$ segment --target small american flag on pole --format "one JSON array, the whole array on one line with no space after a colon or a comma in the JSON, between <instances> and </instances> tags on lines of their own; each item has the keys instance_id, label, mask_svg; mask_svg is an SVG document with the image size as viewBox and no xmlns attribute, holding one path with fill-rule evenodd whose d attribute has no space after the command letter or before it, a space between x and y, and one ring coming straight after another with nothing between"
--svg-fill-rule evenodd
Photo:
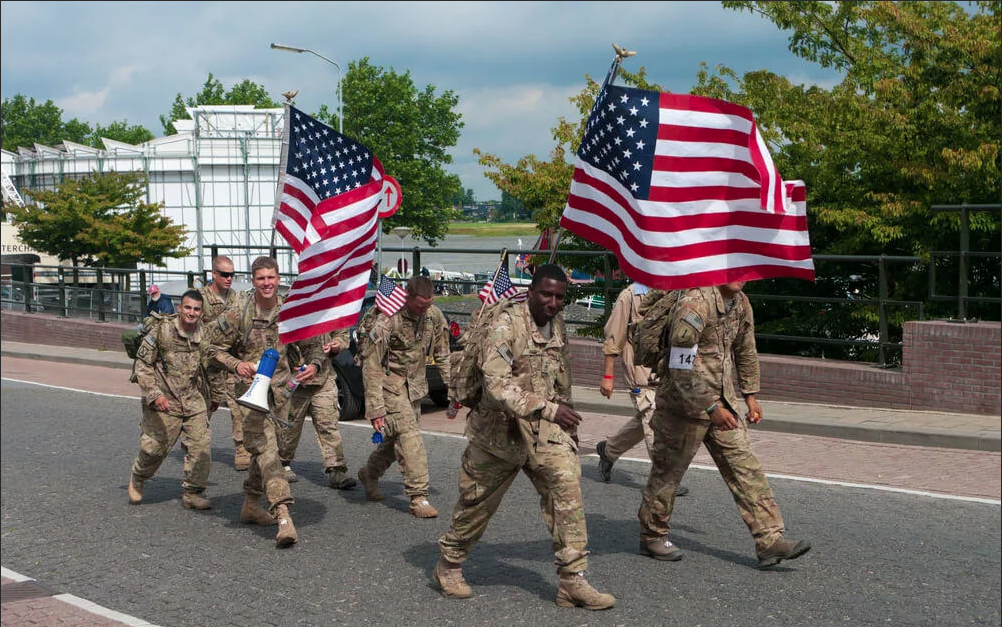
<instances>
[{"instance_id":1,"label":"small american flag on pole","mask_svg":"<svg viewBox=\"0 0 1002 627\"><path fill-rule=\"evenodd\" d=\"M477 296L487 305L495 303L503 299L510 299L516 302L525 301L527 294L525 290L519 290L516 286L512 284L507 268L502 263L499 268L494 277L488 280Z\"/></svg>"},{"instance_id":2,"label":"small american flag on pole","mask_svg":"<svg viewBox=\"0 0 1002 627\"><path fill-rule=\"evenodd\" d=\"M273 218L274 227L299 256L297 277L286 296L279 313L279 340L286 344L350 326L357 320L365 294L375 250L379 217L379 206L384 176L382 165L367 147L291 106L287 106L280 168L279 191Z\"/></svg>"},{"instance_id":3,"label":"small american flag on pole","mask_svg":"<svg viewBox=\"0 0 1002 627\"><path fill-rule=\"evenodd\" d=\"M814 270L807 229L805 184L782 181L749 109L729 102L696 96L667 94L607 84L594 105L575 162L575 171L560 225L576 235L616 253L623 271L633 280L658 289L677 289L783 276L814 280Z\"/></svg>"},{"instance_id":4,"label":"small american flag on pole","mask_svg":"<svg viewBox=\"0 0 1002 627\"><path fill-rule=\"evenodd\" d=\"M405 304L407 296L407 292L388 277L381 275L375 299L375 306L383 313L387 316L391 316L395 313Z\"/></svg>"}]
</instances>

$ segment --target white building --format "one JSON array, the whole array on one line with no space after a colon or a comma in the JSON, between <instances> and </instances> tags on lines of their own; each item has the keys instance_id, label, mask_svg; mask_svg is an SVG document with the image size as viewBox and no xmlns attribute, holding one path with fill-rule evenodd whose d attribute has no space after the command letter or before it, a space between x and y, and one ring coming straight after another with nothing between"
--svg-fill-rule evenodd
<instances>
[{"instance_id":1,"label":"white building","mask_svg":"<svg viewBox=\"0 0 1002 627\"><path fill-rule=\"evenodd\" d=\"M53 147L36 144L33 150L19 148L17 154L2 150L2 169L19 189L51 189L67 177L83 177L95 171L143 171L149 181L147 202L163 203L163 215L188 229L185 245L195 250L188 258L167 260L166 271L198 271L211 267L211 245L219 245L219 252L232 258L238 272L248 272L252 259L268 252L268 246L285 246L284 240L272 231L271 221L276 195L285 109L255 109L249 105L220 105L188 108L192 119L174 121L177 133L134 146L104 138L104 151L67 141ZM278 256L282 273L296 273L291 252L280 251Z\"/></svg>"}]
</instances>

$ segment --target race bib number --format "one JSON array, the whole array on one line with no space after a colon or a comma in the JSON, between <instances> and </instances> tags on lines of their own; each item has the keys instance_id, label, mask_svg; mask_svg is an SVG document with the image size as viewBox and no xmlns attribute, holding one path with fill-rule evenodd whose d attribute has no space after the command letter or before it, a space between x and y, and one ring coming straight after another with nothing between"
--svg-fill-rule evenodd
<instances>
[{"instance_id":1,"label":"race bib number","mask_svg":"<svg viewBox=\"0 0 1002 627\"><path fill-rule=\"evenodd\" d=\"M669 369L692 370L697 352L698 346L695 345L689 348L677 347L673 346L670 351L669 358Z\"/></svg>"}]
</instances>

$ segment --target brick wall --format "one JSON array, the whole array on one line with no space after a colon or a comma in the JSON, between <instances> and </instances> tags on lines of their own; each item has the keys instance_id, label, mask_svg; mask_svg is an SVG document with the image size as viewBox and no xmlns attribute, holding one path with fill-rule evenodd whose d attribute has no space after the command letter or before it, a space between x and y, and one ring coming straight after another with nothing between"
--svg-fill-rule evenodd
<instances>
[{"instance_id":1,"label":"brick wall","mask_svg":"<svg viewBox=\"0 0 1002 627\"><path fill-rule=\"evenodd\" d=\"M885 369L867 364L831 360L770 355L760 355L763 399L903 409L946 411L992 415L1002 415L1000 347L1002 343L1002 325L997 322L964 324L941 321L918 321L905 323L902 369ZM0 326L2 340L123 351L120 335L133 325L61 318L49 314L31 314L3 310ZM604 370L604 358L599 340L572 338L570 342L575 384L599 387ZM616 387L624 387L621 361L616 360Z\"/></svg>"}]
</instances>

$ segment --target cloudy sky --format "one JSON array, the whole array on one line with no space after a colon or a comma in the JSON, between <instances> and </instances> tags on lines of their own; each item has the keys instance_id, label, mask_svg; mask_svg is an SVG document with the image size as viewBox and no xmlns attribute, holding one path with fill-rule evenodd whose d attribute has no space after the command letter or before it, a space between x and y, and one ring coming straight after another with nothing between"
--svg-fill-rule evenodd
<instances>
[{"instance_id":1,"label":"cloudy sky","mask_svg":"<svg viewBox=\"0 0 1002 627\"><path fill-rule=\"evenodd\" d=\"M158 116L168 111L177 92L186 97L196 95L210 72L228 88L246 78L263 85L277 102L282 91L298 89L297 106L312 113L324 102L335 108L336 69L319 58L269 49L272 42L311 49L347 68L348 62L368 56L371 64L401 73L409 71L419 90L428 85L456 92L465 125L450 168L480 200L500 199L500 192L485 177L472 152L475 147L511 162L528 153L546 158L554 143L549 132L559 117L577 115L567 99L583 87L586 75L601 80L613 59L612 41L639 52L623 64L633 72L644 65L651 80L675 92L689 91L701 63L726 65L740 73L764 68L802 83L833 84L833 74L798 59L787 50L787 35L759 16L724 9L716 2L12 2L0 3L0 90L5 100L19 93L43 103L50 99L64 111L64 119L77 118L92 125L124 120L147 127L156 137L164 134Z\"/></svg>"}]
</instances>

